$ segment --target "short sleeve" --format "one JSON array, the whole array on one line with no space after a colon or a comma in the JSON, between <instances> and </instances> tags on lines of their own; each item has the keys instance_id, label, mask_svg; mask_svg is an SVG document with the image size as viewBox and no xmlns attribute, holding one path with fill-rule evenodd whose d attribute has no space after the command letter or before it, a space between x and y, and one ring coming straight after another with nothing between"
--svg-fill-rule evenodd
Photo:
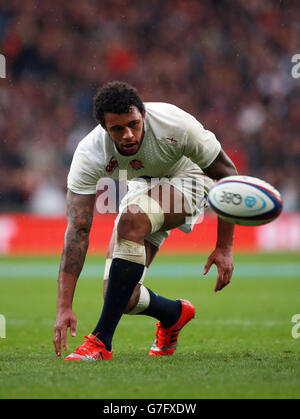
<instances>
[{"instance_id":1,"label":"short sleeve","mask_svg":"<svg viewBox=\"0 0 300 419\"><path fill-rule=\"evenodd\" d=\"M68 189L75 193L82 194L96 194L97 186L98 181L101 175L95 166L94 158L89 150L85 150L80 143L74 154L67 180Z\"/></svg>"},{"instance_id":2,"label":"short sleeve","mask_svg":"<svg viewBox=\"0 0 300 419\"><path fill-rule=\"evenodd\" d=\"M208 167L215 160L219 153L221 149L221 145L212 132L208 130L204 129L201 123L197 121L194 117L190 116L186 130L184 150L183 153L185 156L189 158L201 168L204 169Z\"/></svg>"}]
</instances>

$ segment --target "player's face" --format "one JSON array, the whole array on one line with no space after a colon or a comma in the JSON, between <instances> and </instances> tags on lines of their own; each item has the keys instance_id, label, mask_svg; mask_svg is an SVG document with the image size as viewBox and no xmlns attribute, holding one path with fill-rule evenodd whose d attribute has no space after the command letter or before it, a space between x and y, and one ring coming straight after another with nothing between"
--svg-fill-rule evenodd
<instances>
[{"instance_id":1,"label":"player's face","mask_svg":"<svg viewBox=\"0 0 300 419\"><path fill-rule=\"evenodd\" d=\"M144 123L145 115L140 113L137 107L132 106L128 113L119 114L109 113L105 113L105 128L109 134L116 146L120 154L127 155L131 155L136 154L139 149L141 145L143 139L144 133Z\"/></svg>"}]
</instances>

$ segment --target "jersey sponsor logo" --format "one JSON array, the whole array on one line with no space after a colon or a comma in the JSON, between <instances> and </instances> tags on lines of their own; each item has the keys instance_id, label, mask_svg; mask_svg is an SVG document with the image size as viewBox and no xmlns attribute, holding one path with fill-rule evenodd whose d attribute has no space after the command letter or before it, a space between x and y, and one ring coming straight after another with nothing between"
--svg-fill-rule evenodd
<instances>
[{"instance_id":1,"label":"jersey sponsor logo","mask_svg":"<svg viewBox=\"0 0 300 419\"><path fill-rule=\"evenodd\" d=\"M135 160L131 160L130 163L130 165L133 169L138 170L142 169L143 168L144 168L142 161L134 159Z\"/></svg>"},{"instance_id":2,"label":"jersey sponsor logo","mask_svg":"<svg viewBox=\"0 0 300 419\"><path fill-rule=\"evenodd\" d=\"M112 156L105 170L109 173L112 173L116 168L117 166L118 168L118 161L113 157Z\"/></svg>"}]
</instances>

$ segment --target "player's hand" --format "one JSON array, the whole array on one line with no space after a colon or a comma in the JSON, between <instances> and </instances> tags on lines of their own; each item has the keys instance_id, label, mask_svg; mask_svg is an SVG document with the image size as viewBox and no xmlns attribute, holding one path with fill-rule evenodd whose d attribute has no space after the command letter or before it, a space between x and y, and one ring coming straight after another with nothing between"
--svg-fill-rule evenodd
<instances>
[{"instance_id":1,"label":"player's hand","mask_svg":"<svg viewBox=\"0 0 300 419\"><path fill-rule=\"evenodd\" d=\"M216 285L214 291L216 292L222 290L225 286L229 284L231 279L234 267L232 253L231 248L226 249L217 247L212 253L209 257L205 266L203 274L206 275L214 263L217 267L218 271L218 275Z\"/></svg>"},{"instance_id":2,"label":"player's hand","mask_svg":"<svg viewBox=\"0 0 300 419\"><path fill-rule=\"evenodd\" d=\"M70 327L70 333L72 337L76 337L76 327L77 321L76 316L71 309L65 309L57 312L56 321L54 327L54 335L53 340L55 351L57 356L61 356L61 342L63 345L64 350L67 350L67 331Z\"/></svg>"}]
</instances>

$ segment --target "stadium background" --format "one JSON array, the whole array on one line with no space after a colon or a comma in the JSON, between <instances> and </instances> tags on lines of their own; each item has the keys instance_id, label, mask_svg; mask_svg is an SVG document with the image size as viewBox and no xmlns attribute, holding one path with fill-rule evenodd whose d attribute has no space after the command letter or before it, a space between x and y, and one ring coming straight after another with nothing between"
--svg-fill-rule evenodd
<instances>
[{"instance_id":1,"label":"stadium background","mask_svg":"<svg viewBox=\"0 0 300 419\"><path fill-rule=\"evenodd\" d=\"M102 0L71 1L49 0L0 0L0 53L6 57L6 79L0 79L0 312L7 318L7 339L0 339L0 397L172 397L299 397L299 340L291 338L291 316L299 311L300 191L299 173L300 153L300 80L292 77L292 56L300 52L299 2L270 0L152 0L148 1ZM236 265L234 284L215 297L213 291L216 272L211 270L208 283L200 276L207 255L214 247L216 235L216 217L210 214L188 235L176 230L166 242L147 276L156 291L171 298L190 298L196 305L200 317L184 332L183 343L176 356L157 365L145 357L154 331L151 319L126 317L119 325L115 340L116 356L110 366L95 366L100 376L78 366L66 367L56 360L51 343L55 314L56 280L66 221L64 216L67 173L76 145L95 125L92 110L92 99L99 85L114 79L124 80L137 87L144 101L163 101L172 103L191 113L217 136L241 173L262 178L279 189L284 199L284 213L274 222L259 228L237 227L235 243ZM79 320L77 344L99 316L99 299L105 252L108 243L114 216L96 214L91 236L88 261L79 284L74 305ZM135 385L128 386L128 377L135 377ZM186 381L183 387L180 371L184 371Z\"/></svg>"},{"instance_id":2,"label":"stadium background","mask_svg":"<svg viewBox=\"0 0 300 419\"><path fill-rule=\"evenodd\" d=\"M0 3L0 51L7 59L7 79L1 79L0 102L0 198L2 251L30 251L31 244L26 230L22 230L26 217L6 216L14 212L29 214L57 216L64 213L67 172L77 143L95 126L92 109L92 99L99 85L113 79L125 80L137 87L144 101L164 101L173 103L196 116L206 127L215 133L241 173L261 177L279 189L284 199L285 212L297 212L300 208L299 164L300 160L299 126L300 116L300 81L291 76L291 58L299 49L300 32L297 2L264 2L239 0L233 3L228 1L156 1L147 2L131 1L80 1L64 2L55 0L39 2L14 0ZM299 218L295 216L268 227L269 242L263 244L260 237L250 237L249 248L299 248ZM38 248L40 252L59 247L62 242L53 243L53 237L45 235ZM34 233L35 220L28 217ZM184 234L180 242L186 249ZM44 225L39 223L41 229L48 224L44 217ZM237 251L241 240L236 240ZM58 236L62 233L51 230Z\"/></svg>"}]
</instances>

